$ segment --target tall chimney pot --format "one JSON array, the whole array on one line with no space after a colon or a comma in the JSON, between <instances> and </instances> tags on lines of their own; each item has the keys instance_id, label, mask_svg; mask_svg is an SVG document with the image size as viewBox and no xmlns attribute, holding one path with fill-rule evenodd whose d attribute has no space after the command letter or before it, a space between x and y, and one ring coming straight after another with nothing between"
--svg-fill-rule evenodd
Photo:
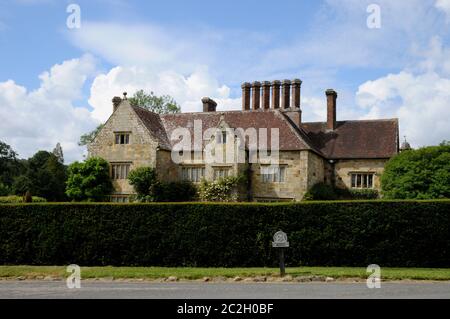
<instances>
[{"instance_id":1,"label":"tall chimney pot","mask_svg":"<svg viewBox=\"0 0 450 319\"><path fill-rule=\"evenodd\" d=\"M326 89L327 103L327 129L330 130L335 130L336 128L336 107L337 93L336 91L332 89L328 89L327 91Z\"/></svg>"},{"instance_id":2,"label":"tall chimney pot","mask_svg":"<svg viewBox=\"0 0 450 319\"><path fill-rule=\"evenodd\" d=\"M272 108L275 109L279 109L280 105L280 88L281 82L277 80L276 80L271 83L272 85Z\"/></svg>"},{"instance_id":3,"label":"tall chimney pot","mask_svg":"<svg viewBox=\"0 0 450 319\"><path fill-rule=\"evenodd\" d=\"M301 98L300 100L301 94L301 87L302 81L299 79L294 79L292 82L292 101L291 106L295 108L300 108L301 106Z\"/></svg>"},{"instance_id":4,"label":"tall chimney pot","mask_svg":"<svg viewBox=\"0 0 450 319\"><path fill-rule=\"evenodd\" d=\"M286 109L290 108L290 91L291 81L289 80L283 80L282 85L282 98L281 107L282 109Z\"/></svg>"},{"instance_id":5,"label":"tall chimney pot","mask_svg":"<svg viewBox=\"0 0 450 319\"><path fill-rule=\"evenodd\" d=\"M242 91L242 106L244 111L249 110L250 110L250 94L251 84L247 82L246 82L241 85Z\"/></svg>"},{"instance_id":6,"label":"tall chimney pot","mask_svg":"<svg viewBox=\"0 0 450 319\"><path fill-rule=\"evenodd\" d=\"M262 108L266 110L269 109L270 109L270 92L271 82L267 81L263 81L262 84Z\"/></svg>"},{"instance_id":7,"label":"tall chimney pot","mask_svg":"<svg viewBox=\"0 0 450 319\"><path fill-rule=\"evenodd\" d=\"M202 97L203 108L203 112L215 112L216 110L217 104L215 101L208 97L204 97L203 99Z\"/></svg>"},{"instance_id":8,"label":"tall chimney pot","mask_svg":"<svg viewBox=\"0 0 450 319\"><path fill-rule=\"evenodd\" d=\"M261 83L257 81L256 81L252 83L252 108L253 110L257 110L260 108L261 90Z\"/></svg>"}]
</instances>

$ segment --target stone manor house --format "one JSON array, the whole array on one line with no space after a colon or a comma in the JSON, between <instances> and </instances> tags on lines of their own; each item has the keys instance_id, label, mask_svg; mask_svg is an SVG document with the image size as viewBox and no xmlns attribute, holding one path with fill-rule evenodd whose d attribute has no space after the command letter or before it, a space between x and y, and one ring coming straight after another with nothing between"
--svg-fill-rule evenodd
<instances>
[{"instance_id":1,"label":"stone manor house","mask_svg":"<svg viewBox=\"0 0 450 319\"><path fill-rule=\"evenodd\" d=\"M282 81L243 83L242 88L242 111L216 111L217 103L209 98L202 98L203 112L158 115L140 107L131 106L126 97L113 99L113 113L88 148L89 156L98 156L108 160L115 191L111 196L111 201L126 202L134 190L127 182L128 173L136 167L149 166L156 168L159 179L165 181L187 180L197 183L204 179L211 181L221 177L236 176L246 172L248 189L240 197L258 201L299 201L314 184L323 182L343 188L358 189L380 189L380 176L387 161L399 152L399 125L397 119L336 121L337 93L330 89L326 91L326 99L327 117L325 122L303 122L300 96L302 80ZM209 143L224 145L235 142L224 133L227 128L279 129L279 163L275 167L262 162L250 162L247 155L244 161L228 161L221 163L209 163L204 156L194 156L194 150L180 162L175 163L171 154L179 139L172 137L178 128L184 128L193 134L195 121L201 121L203 132L212 128L219 132L199 146L203 148Z\"/></svg>"}]
</instances>

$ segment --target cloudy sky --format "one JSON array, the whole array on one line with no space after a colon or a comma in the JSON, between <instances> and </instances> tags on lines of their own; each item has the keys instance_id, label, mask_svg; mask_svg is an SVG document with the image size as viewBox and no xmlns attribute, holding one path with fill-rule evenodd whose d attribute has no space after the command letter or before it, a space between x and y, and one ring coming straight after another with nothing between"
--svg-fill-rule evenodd
<instances>
[{"instance_id":1,"label":"cloudy sky","mask_svg":"<svg viewBox=\"0 0 450 319\"><path fill-rule=\"evenodd\" d=\"M240 1L182 0L151 1L93 0L64 1L58 0L0 0L0 140L10 144L24 159L41 149L52 150L58 141L62 144L67 162L82 159L85 150L76 145L80 135L93 129L110 115L112 97L126 91L130 94L139 89L172 95L181 105L184 112L201 110L201 98L208 95L218 101L220 110L240 109L240 84L246 81L302 78L302 100L304 119L310 121L325 121L325 92L328 87L338 91L338 120L399 117L402 136L406 135L413 146L435 145L445 139L450 140L450 0L335 0L313 1L286 0L278 6L273 1L253 0ZM67 6L73 3L78 4L81 10L81 28L69 28ZM367 21L372 12L368 8L374 2L380 7L380 28L369 28Z\"/></svg>"}]
</instances>

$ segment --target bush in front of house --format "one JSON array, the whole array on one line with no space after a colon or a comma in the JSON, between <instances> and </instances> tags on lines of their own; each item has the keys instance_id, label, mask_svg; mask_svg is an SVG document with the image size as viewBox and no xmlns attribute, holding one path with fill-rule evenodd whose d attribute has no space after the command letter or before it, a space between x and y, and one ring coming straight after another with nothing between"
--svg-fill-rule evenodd
<instances>
[{"instance_id":1,"label":"bush in front of house","mask_svg":"<svg viewBox=\"0 0 450 319\"><path fill-rule=\"evenodd\" d=\"M151 167L138 167L129 172L128 179L129 184L132 186L136 193L136 199L141 202L151 202L155 200L154 188L158 182L157 175L155 169Z\"/></svg>"},{"instance_id":2,"label":"bush in front of house","mask_svg":"<svg viewBox=\"0 0 450 319\"><path fill-rule=\"evenodd\" d=\"M377 264L383 267L450 267L450 201L377 201L311 202L296 204L203 203L161 203L139 204L80 203L18 204L0 205L0 264L67 265L72 263L89 266L137 266L276 267L278 262L278 252L271 244L275 232L282 230L287 233L290 246L286 251L286 266L354 266L365 267L370 264Z\"/></svg>"},{"instance_id":3,"label":"bush in front of house","mask_svg":"<svg viewBox=\"0 0 450 319\"><path fill-rule=\"evenodd\" d=\"M389 199L429 199L450 198L450 143L444 142L439 146L434 146L426 147L415 150L409 150L402 152L393 158L386 164L381 179L383 197Z\"/></svg>"},{"instance_id":4,"label":"bush in front of house","mask_svg":"<svg viewBox=\"0 0 450 319\"><path fill-rule=\"evenodd\" d=\"M220 178L214 181L210 181L202 180L198 188L198 196L201 201L210 202L235 202L239 200L238 191L238 186L242 181L244 177L237 177L232 176L224 178Z\"/></svg>"},{"instance_id":5,"label":"bush in front of house","mask_svg":"<svg viewBox=\"0 0 450 319\"><path fill-rule=\"evenodd\" d=\"M197 196L197 189L194 184L188 181L181 181L179 182L159 182L155 184L153 188L154 198L156 202L187 202L191 201L196 200Z\"/></svg>"},{"instance_id":6,"label":"bush in front of house","mask_svg":"<svg viewBox=\"0 0 450 319\"><path fill-rule=\"evenodd\" d=\"M323 183L317 183L309 189L309 190L304 196L303 200L307 201L318 200L334 200L338 199L338 197L334 188L330 185Z\"/></svg>"},{"instance_id":7,"label":"bush in front of house","mask_svg":"<svg viewBox=\"0 0 450 319\"><path fill-rule=\"evenodd\" d=\"M96 157L92 157L83 162L75 162L70 165L68 169L68 178L66 184L66 195L74 201L97 201L99 202L108 200L108 195L110 195L113 189L110 178L109 165L107 161L101 158Z\"/></svg>"}]
</instances>

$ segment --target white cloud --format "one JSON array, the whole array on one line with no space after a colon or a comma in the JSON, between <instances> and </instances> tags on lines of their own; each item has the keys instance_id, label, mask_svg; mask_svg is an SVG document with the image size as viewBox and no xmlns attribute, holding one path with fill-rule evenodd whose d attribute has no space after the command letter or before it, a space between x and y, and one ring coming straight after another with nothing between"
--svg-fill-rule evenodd
<instances>
[{"instance_id":1,"label":"white cloud","mask_svg":"<svg viewBox=\"0 0 450 319\"><path fill-rule=\"evenodd\" d=\"M181 106L183 112L196 112L201 111L202 107L201 98L207 96L215 99L218 103L218 110L240 109L240 99L230 99L230 89L224 85L220 85L216 79L211 75L206 67L199 68L187 77L173 71L168 71L155 73L144 67L127 67L119 66L112 69L107 73L99 75L94 79L91 89L91 95L89 99L89 103L93 108L93 116L100 121L104 121L111 115L112 109L111 100L113 96L121 96L123 92L127 92L129 97L138 90L142 89L148 92L152 91L157 95L171 95Z\"/></svg>"},{"instance_id":2,"label":"white cloud","mask_svg":"<svg viewBox=\"0 0 450 319\"><path fill-rule=\"evenodd\" d=\"M447 17L447 21L450 21L450 0L436 0L435 7L444 12L445 13Z\"/></svg>"},{"instance_id":3,"label":"white cloud","mask_svg":"<svg viewBox=\"0 0 450 319\"><path fill-rule=\"evenodd\" d=\"M40 88L30 91L11 80L0 82L0 117L2 121L0 128L1 139L11 145L19 154L23 158L30 157L38 150L52 150L57 142L61 142L67 163L82 158L83 149L77 146L79 136L95 127L96 122L92 117L88 109L84 107L76 107L73 102L82 97L82 89L88 76L93 74L96 63L93 57L89 55L85 55L78 59L74 59L55 65L47 72L42 73L39 77L41 81Z\"/></svg>"},{"instance_id":4,"label":"white cloud","mask_svg":"<svg viewBox=\"0 0 450 319\"><path fill-rule=\"evenodd\" d=\"M407 71L403 71L397 74L391 74L373 81L369 81L361 85L357 93L357 102L360 107L366 110L365 118L396 117L400 118L401 134L407 135L409 141L415 146L420 146L436 144L450 137L450 114L448 110L450 98L450 79L442 77L435 73L431 72L416 75Z\"/></svg>"}]
</instances>

